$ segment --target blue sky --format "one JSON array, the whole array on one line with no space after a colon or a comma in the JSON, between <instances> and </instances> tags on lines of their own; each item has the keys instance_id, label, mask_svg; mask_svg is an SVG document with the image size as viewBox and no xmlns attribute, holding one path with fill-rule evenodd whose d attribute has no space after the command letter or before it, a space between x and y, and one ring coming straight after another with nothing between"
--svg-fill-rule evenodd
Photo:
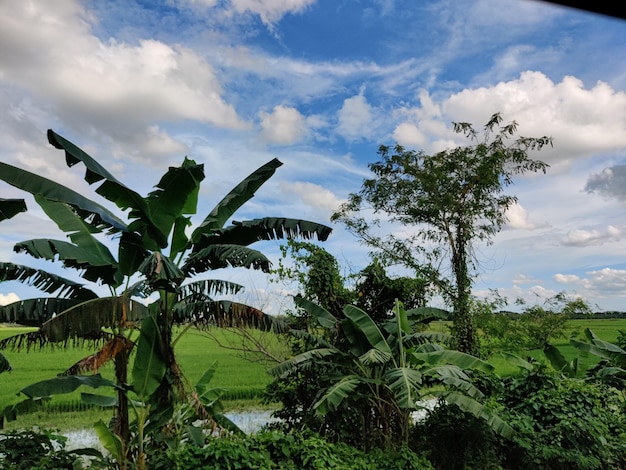
<instances>
[{"instance_id":1,"label":"blue sky","mask_svg":"<svg viewBox=\"0 0 626 470\"><path fill-rule=\"evenodd\" d=\"M399 144L429 153L468 143L452 132L452 122L469 121L479 127L498 111L506 121L518 121L520 135L554 137L554 147L532 156L551 164L547 175L523 176L509 189L520 201L508 214L510 221L491 246L476 247L481 267L474 292L481 297L491 288L512 299L519 297L533 303L562 291L582 297L604 310L626 310L626 46L626 21L531 0L357 1L303 0L35 1L0 2L0 127L0 160L46 175L91 195L80 170L66 168L62 154L49 146L44 133L50 127L89 152L122 181L146 194L170 165L180 164L185 155L204 163L207 176L202 189L199 221L229 189L253 170L276 156L285 164L237 216L243 218L268 215L300 217L325 223L350 192L358 191L380 144ZM43 236L63 238L27 197L30 211L0 225L1 260L34 265L33 259L12 252L14 242ZM231 271L220 275L248 285L245 301L276 313L293 286L272 284L256 273ZM362 268L368 262L367 250L339 225L325 246L349 271ZM33 291L14 282L0 284L0 304L35 295ZM23 197L19 191L1 182L0 198ZM260 248L277 261L278 243L267 243Z\"/></svg>"}]
</instances>

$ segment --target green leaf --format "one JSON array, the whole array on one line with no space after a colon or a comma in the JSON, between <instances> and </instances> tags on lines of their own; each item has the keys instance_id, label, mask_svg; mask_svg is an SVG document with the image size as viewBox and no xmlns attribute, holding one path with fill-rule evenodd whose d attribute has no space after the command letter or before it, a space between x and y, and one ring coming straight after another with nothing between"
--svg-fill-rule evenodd
<instances>
[{"instance_id":1,"label":"green leaf","mask_svg":"<svg viewBox=\"0 0 626 470\"><path fill-rule=\"evenodd\" d=\"M194 252L212 244L233 244L247 246L258 241L263 240L294 239L292 238L311 239L316 237L321 241L326 240L332 231L330 227L318 223L300 219L269 217L243 221L233 221L232 225L225 228L206 235L194 243Z\"/></svg>"},{"instance_id":2,"label":"green leaf","mask_svg":"<svg viewBox=\"0 0 626 470\"><path fill-rule=\"evenodd\" d=\"M357 307L352 305L346 305L343 310L344 313L349 320L354 324L358 331L362 332L371 346L389 354L392 354L391 349L385 338L376 324L369 315Z\"/></svg>"},{"instance_id":3,"label":"green leaf","mask_svg":"<svg viewBox=\"0 0 626 470\"><path fill-rule=\"evenodd\" d=\"M9 371L13 370L8 360L4 355L0 354L0 373Z\"/></svg>"},{"instance_id":4,"label":"green leaf","mask_svg":"<svg viewBox=\"0 0 626 470\"><path fill-rule=\"evenodd\" d=\"M197 203L200 183L204 178L204 166L196 164L193 160L185 159L181 167L171 167L156 186L156 190L150 193L147 198L147 204L153 221L163 234L169 234L177 221L184 215L195 214ZM181 240L177 240L177 251L183 244ZM177 237L181 235L179 226ZM187 242L186 236L184 246Z\"/></svg>"},{"instance_id":5,"label":"green leaf","mask_svg":"<svg viewBox=\"0 0 626 470\"><path fill-rule=\"evenodd\" d=\"M136 355L132 371L133 385L134 391L143 399L145 399L154 393L159 386L165 374L166 368L166 363L164 358L162 341L155 318L149 315L142 321L141 328L141 333L136 348Z\"/></svg>"},{"instance_id":6,"label":"green leaf","mask_svg":"<svg viewBox=\"0 0 626 470\"><path fill-rule=\"evenodd\" d=\"M348 375L343 377L339 381L328 388L322 396L313 406L317 413L322 416L326 415L328 412L336 410L340 406L344 399L351 395L354 391L363 381L360 377L353 375Z\"/></svg>"},{"instance_id":7,"label":"green leaf","mask_svg":"<svg viewBox=\"0 0 626 470\"><path fill-rule=\"evenodd\" d=\"M35 199L52 221L54 221L63 232L67 233L72 242L87 254L87 262L92 266L109 266L117 268L117 262L110 252L108 248L93 236L93 233L99 232L100 230L86 223L68 204L52 201L36 194ZM115 285L119 285L122 281L121 274L115 276L116 280Z\"/></svg>"},{"instance_id":8,"label":"green leaf","mask_svg":"<svg viewBox=\"0 0 626 470\"><path fill-rule=\"evenodd\" d=\"M266 182L282 164L279 160L273 159L253 172L228 193L212 210L200 225L196 228L192 234L191 239L194 244L198 244L204 235L211 235L217 230L223 227L230 217L246 202L253 197L256 190Z\"/></svg>"},{"instance_id":9,"label":"green leaf","mask_svg":"<svg viewBox=\"0 0 626 470\"><path fill-rule=\"evenodd\" d=\"M265 272L269 272L271 264L268 258L262 252L244 246L236 245L211 245L191 255L187 258L181 269L186 275L195 275L210 270L233 267L242 267L256 269Z\"/></svg>"},{"instance_id":10,"label":"green leaf","mask_svg":"<svg viewBox=\"0 0 626 470\"><path fill-rule=\"evenodd\" d=\"M403 409L416 409L419 398L419 394L422 384L422 375L420 371L409 367L401 367L391 369L385 374L385 378L388 383L390 388L399 407Z\"/></svg>"},{"instance_id":11,"label":"green leaf","mask_svg":"<svg viewBox=\"0 0 626 470\"><path fill-rule=\"evenodd\" d=\"M196 383L195 385L195 389L199 396L202 396L207 389L208 386L214 375L217 368L217 363L215 360L207 369Z\"/></svg>"},{"instance_id":12,"label":"green leaf","mask_svg":"<svg viewBox=\"0 0 626 470\"><path fill-rule=\"evenodd\" d=\"M6 220L11 218L21 212L27 212L27 207L25 201L22 199L6 199L0 198L0 221Z\"/></svg>"},{"instance_id":13,"label":"green leaf","mask_svg":"<svg viewBox=\"0 0 626 470\"><path fill-rule=\"evenodd\" d=\"M81 400L83 403L97 406L102 407L114 407L118 405L118 400L116 396L108 396L86 393L81 393Z\"/></svg>"},{"instance_id":14,"label":"green leaf","mask_svg":"<svg viewBox=\"0 0 626 470\"><path fill-rule=\"evenodd\" d=\"M509 438L515 435L515 430L508 424L491 411L486 409L482 404L465 395L454 392L444 395L446 402L455 405L460 408L460 409L486 421L493 431L506 438Z\"/></svg>"},{"instance_id":15,"label":"green leaf","mask_svg":"<svg viewBox=\"0 0 626 470\"><path fill-rule=\"evenodd\" d=\"M82 277L91 281L95 282L100 280L106 284L115 287L119 285L121 280L118 275L117 263L101 258L98 253L94 253L86 249L64 241L49 239L34 239L25 241L16 244L14 248L15 252L25 252L34 257L48 260L55 261L57 257L62 261L65 267L83 270Z\"/></svg>"},{"instance_id":16,"label":"green leaf","mask_svg":"<svg viewBox=\"0 0 626 470\"><path fill-rule=\"evenodd\" d=\"M48 179L2 162L0 162L0 179L13 186L28 192L33 195L38 194L50 200L61 201L70 205L80 212L84 218L92 218L91 224L95 226L103 226L108 228L110 232L118 232L127 230L126 224L120 219L103 206L60 184Z\"/></svg>"},{"instance_id":17,"label":"green leaf","mask_svg":"<svg viewBox=\"0 0 626 470\"><path fill-rule=\"evenodd\" d=\"M92 291L83 287L83 285L74 281L43 270L17 264L0 262L0 282L9 281L17 281L32 286L49 294L55 294L59 297L71 299L84 300L92 299L98 296Z\"/></svg>"},{"instance_id":18,"label":"green leaf","mask_svg":"<svg viewBox=\"0 0 626 470\"><path fill-rule=\"evenodd\" d=\"M71 338L88 337L94 333L100 332L104 328L118 329L127 322L141 320L149 314L146 306L136 301L123 297L107 297L88 301L72 307L47 321L40 327L50 342L60 342Z\"/></svg>"},{"instance_id":19,"label":"green leaf","mask_svg":"<svg viewBox=\"0 0 626 470\"><path fill-rule=\"evenodd\" d=\"M85 180L90 184L105 180L96 190L97 193L114 203L123 210L132 209L129 215L130 219L137 219L140 223L135 223L135 227L142 227L149 238L146 242L151 241L155 244L150 249L164 248L167 244L167 234L162 232L152 219L147 202L137 193L120 182L89 155L78 147L53 131L48 129L48 141L56 148L65 150L67 166L71 167L82 161L86 168Z\"/></svg>"},{"instance_id":20,"label":"green leaf","mask_svg":"<svg viewBox=\"0 0 626 470\"><path fill-rule=\"evenodd\" d=\"M299 307L304 309L308 313L324 328L334 330L337 326L338 320L329 312L327 310L313 302L306 299L299 295L294 298L295 304Z\"/></svg>"},{"instance_id":21,"label":"green leaf","mask_svg":"<svg viewBox=\"0 0 626 470\"><path fill-rule=\"evenodd\" d=\"M46 397L55 395L71 393L81 386L87 386L93 388L105 387L118 388L115 383L96 374L88 376L63 376L38 382L30 385L20 390L20 392L31 398Z\"/></svg>"},{"instance_id":22,"label":"green leaf","mask_svg":"<svg viewBox=\"0 0 626 470\"><path fill-rule=\"evenodd\" d=\"M301 366L310 363L315 363L315 361L323 361L330 357L343 354L338 349L331 347L326 348L320 348L304 352L292 358L285 361L271 369L270 369L269 373L276 377L282 377L296 371Z\"/></svg>"},{"instance_id":23,"label":"green leaf","mask_svg":"<svg viewBox=\"0 0 626 470\"><path fill-rule=\"evenodd\" d=\"M119 436L115 435L101 419L98 422L94 424L94 429L102 445L114 458L118 462L123 462L124 460L123 444Z\"/></svg>"}]
</instances>

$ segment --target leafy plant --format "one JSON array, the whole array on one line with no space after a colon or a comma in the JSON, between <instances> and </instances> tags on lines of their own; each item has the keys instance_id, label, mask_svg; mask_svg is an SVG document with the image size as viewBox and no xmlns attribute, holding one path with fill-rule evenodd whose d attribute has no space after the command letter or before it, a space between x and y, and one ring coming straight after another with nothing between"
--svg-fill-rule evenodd
<instances>
[{"instance_id":1,"label":"leafy plant","mask_svg":"<svg viewBox=\"0 0 626 470\"><path fill-rule=\"evenodd\" d=\"M101 453L94 449L78 449L70 451L64 450L67 439L56 431L32 429L23 431L13 431L0 434L0 467L15 470L59 470L63 469L74 470L85 468L106 468L107 464Z\"/></svg>"},{"instance_id":2,"label":"leafy plant","mask_svg":"<svg viewBox=\"0 0 626 470\"><path fill-rule=\"evenodd\" d=\"M460 351L478 354L478 345L470 309L471 288L477 261L473 256L473 244L477 241L490 242L506 221L506 212L518 199L503 192L512 183L515 176L527 172L545 172L548 164L529 158L528 152L553 143L549 137L530 138L518 137L510 141L517 132L517 122L501 126L502 116L496 112L485 126L481 137L470 123L454 123L454 131L470 139L472 145L445 150L429 156L423 152L407 150L400 145L379 147L380 161L368 165L374 176L364 180L360 191L350 195L348 201L331 218L340 221L365 244L375 250L390 263L404 265L435 283L451 306L454 314L453 331L457 347ZM389 234L379 234L380 219L368 220L361 213L372 211L385 216L385 220L411 226L414 235L407 237L404 231L400 237ZM448 260L451 274L447 277L441 267L442 259ZM433 251L427 251L424 246L433 246Z\"/></svg>"},{"instance_id":3,"label":"leafy plant","mask_svg":"<svg viewBox=\"0 0 626 470\"><path fill-rule=\"evenodd\" d=\"M339 331L339 338L334 345L321 338L317 339L318 347L302 353L274 368L271 372L278 377L297 380L301 371L314 370L318 377L318 391L313 403L305 404L304 409L322 419L322 426L332 433L333 419L336 415L353 417L352 438L366 449L379 446L386 447L407 443L411 412L420 408L420 402L426 393L442 395L447 401L489 421L493 428L505 435L511 432L510 427L478 402L484 396L472 383L465 369L492 371L493 366L477 358L457 351L445 349L435 341L445 340L445 335L425 332L411 332L409 325L409 315L397 301L393 318L379 327L367 313L352 305L344 306L344 320L339 320L322 307L299 297L296 302L316 319L321 328ZM432 390L434 385L446 387L444 392Z\"/></svg>"},{"instance_id":4,"label":"leafy plant","mask_svg":"<svg viewBox=\"0 0 626 470\"><path fill-rule=\"evenodd\" d=\"M277 327L277 322L259 310L236 302L216 300L214 296L241 290L242 286L220 280L196 279L198 275L217 268L242 267L269 271L270 263L267 257L249 246L257 241L296 237L326 239L332 229L323 225L303 220L271 217L228 223L233 215L282 164L275 159L260 167L229 192L191 233L187 233L191 215L196 212L200 184L204 177L204 166L186 158L180 167L171 167L156 185L156 189L144 197L122 183L85 152L50 129L47 138L53 146L64 151L67 165L71 167L80 163L86 167L85 179L90 185L100 183L94 192L127 213L128 222L96 202L52 180L0 162L0 179L33 195L35 200L71 241L36 239L17 243L14 250L42 259L61 262L64 267L78 270L83 280L108 286L112 296L101 298L80 283L41 270L8 263L0 264L0 280L14 280L29 283L55 297L20 301L0 309L0 320L41 327L24 338L10 338L0 343L0 347L68 341L73 338L94 338L104 344L98 352L70 368L69 374L96 369L108 360L115 360L116 380L120 387L127 383L127 361L134 344L132 334L138 323L150 316L156 325L159 353L165 368L154 391L154 380L150 381L152 412L163 416L171 415L176 398L186 394L174 351L173 326L180 323L202 323L220 326L245 325L268 329ZM117 424L116 434L125 442L129 440L128 403L121 387L118 395ZM117 245L117 258L96 235L108 237ZM159 297L146 306L134 299L144 299L153 294ZM143 334L138 337L139 345L145 339Z\"/></svg>"}]
</instances>

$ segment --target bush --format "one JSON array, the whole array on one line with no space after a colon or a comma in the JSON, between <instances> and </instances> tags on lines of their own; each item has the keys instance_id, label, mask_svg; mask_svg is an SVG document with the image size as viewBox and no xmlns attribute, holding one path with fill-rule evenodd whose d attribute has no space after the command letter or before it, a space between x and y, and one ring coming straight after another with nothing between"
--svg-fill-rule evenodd
<instances>
[{"instance_id":1,"label":"bush","mask_svg":"<svg viewBox=\"0 0 626 470\"><path fill-rule=\"evenodd\" d=\"M244 469L272 470L277 469L328 470L334 469L349 470L429 470L434 469L428 460L406 448L402 448L395 451L386 451L376 450L369 453L365 453L347 445L330 443L318 435L313 435L306 437L296 434L288 434L272 431L244 437L226 436L209 439L204 447L200 447L189 445L169 450L165 453L151 456L149 461L151 470L183 470L199 468L209 468L217 470Z\"/></svg>"},{"instance_id":2,"label":"bush","mask_svg":"<svg viewBox=\"0 0 626 470\"><path fill-rule=\"evenodd\" d=\"M0 434L0 469L22 470L60 470L64 469L75 470L86 468L106 468L107 466L100 453L94 449L85 449L70 451L64 450L66 438L53 431L33 429L25 431L13 431ZM88 466L86 457L95 457Z\"/></svg>"},{"instance_id":3,"label":"bush","mask_svg":"<svg viewBox=\"0 0 626 470\"><path fill-rule=\"evenodd\" d=\"M492 380L491 399L503 408L498 414L517 431L510 441L497 436L484 422L443 403L429 414L426 420L415 427L412 444L413 450L426 453L436 468L450 470L479 468L484 469L565 470L626 469L626 426L621 401L614 387L559 376L539 368L519 377Z\"/></svg>"}]
</instances>

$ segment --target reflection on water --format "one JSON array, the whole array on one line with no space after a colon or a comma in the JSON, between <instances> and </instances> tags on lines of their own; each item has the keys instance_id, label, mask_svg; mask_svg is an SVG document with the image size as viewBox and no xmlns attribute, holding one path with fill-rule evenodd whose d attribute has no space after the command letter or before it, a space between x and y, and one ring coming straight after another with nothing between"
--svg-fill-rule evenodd
<instances>
[{"instance_id":1,"label":"reflection on water","mask_svg":"<svg viewBox=\"0 0 626 470\"><path fill-rule=\"evenodd\" d=\"M272 410L249 410L247 411L229 412L224 415L239 427L239 428L247 434L257 432L266 424L275 420L271 416ZM68 439L66 445L66 450L70 450L89 447L97 449L104 453L104 449L100 443L95 431L91 429L85 429L81 430L71 431L63 433Z\"/></svg>"}]
</instances>

